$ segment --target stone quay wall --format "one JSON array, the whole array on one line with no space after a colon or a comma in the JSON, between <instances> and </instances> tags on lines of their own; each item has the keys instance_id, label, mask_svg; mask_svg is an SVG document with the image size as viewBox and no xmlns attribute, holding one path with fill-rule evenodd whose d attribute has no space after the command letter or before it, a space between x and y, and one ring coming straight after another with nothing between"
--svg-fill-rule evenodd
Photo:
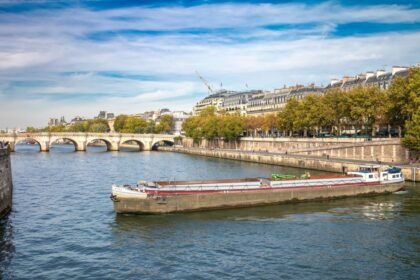
<instances>
[{"instance_id":1,"label":"stone quay wall","mask_svg":"<svg viewBox=\"0 0 420 280\"><path fill-rule=\"evenodd\" d=\"M11 167L10 154L7 149L0 149L0 218L4 217L5 215L9 213L12 207L12 195L13 189L12 178Z\"/></svg>"},{"instance_id":2,"label":"stone quay wall","mask_svg":"<svg viewBox=\"0 0 420 280\"><path fill-rule=\"evenodd\" d=\"M185 138L181 141L183 146L189 148L218 149L231 149L235 150L259 152L280 153L333 158L355 160L374 161L392 163L408 163L411 158L417 157L411 154L408 150L401 146L399 138L375 138L371 139L363 138L294 138L290 137L272 138L260 138L244 137L237 141L228 142L221 140L203 140L195 144L191 138Z\"/></svg>"},{"instance_id":3,"label":"stone quay wall","mask_svg":"<svg viewBox=\"0 0 420 280\"><path fill-rule=\"evenodd\" d=\"M359 166L368 164L381 165L376 162L371 162L353 161L342 159L311 157L302 155L284 154L276 154L264 152L256 152L233 150L211 149L176 147L159 147L159 151L167 151L212 157L260 163L270 164L274 165L294 167L298 168L343 173L354 170L358 170ZM420 181L420 168L413 166L400 166L407 181ZM383 167L387 167L389 165L384 164Z\"/></svg>"}]
</instances>

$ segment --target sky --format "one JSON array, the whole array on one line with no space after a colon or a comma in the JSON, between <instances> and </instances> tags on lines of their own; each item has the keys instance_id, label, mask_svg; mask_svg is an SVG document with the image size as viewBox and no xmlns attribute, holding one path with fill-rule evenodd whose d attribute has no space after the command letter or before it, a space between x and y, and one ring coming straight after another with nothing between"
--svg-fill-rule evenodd
<instances>
[{"instance_id":1,"label":"sky","mask_svg":"<svg viewBox=\"0 0 420 280\"><path fill-rule=\"evenodd\" d=\"M325 86L331 79L384 68L388 71L394 65L414 65L420 62L420 1L394 1L382 0L352 1L348 0L324 1L306 0L296 1L118 1L0 0L0 128L24 128L28 126L42 127L47 125L48 118L65 116L68 121L74 116L93 117L102 109L109 112L131 114L162 108L191 111L193 105L207 95L208 91L196 74L196 70L217 90L222 87L229 90L263 89L270 90L288 85L313 83Z\"/></svg>"}]
</instances>

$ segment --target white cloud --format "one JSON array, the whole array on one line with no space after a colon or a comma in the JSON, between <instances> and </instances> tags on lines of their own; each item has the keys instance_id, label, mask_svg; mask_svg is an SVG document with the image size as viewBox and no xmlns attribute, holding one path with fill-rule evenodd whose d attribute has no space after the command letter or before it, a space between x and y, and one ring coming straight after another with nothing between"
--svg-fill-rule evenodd
<instances>
[{"instance_id":1,"label":"white cloud","mask_svg":"<svg viewBox=\"0 0 420 280\"><path fill-rule=\"evenodd\" d=\"M79 8L60 10L39 10L17 14L3 13L0 23L0 127L13 126L44 125L50 116L73 115L91 116L101 109L122 113L126 111L134 113L161 107L187 110L207 92L194 73L198 69L214 86L222 82L228 89L245 89L246 82L252 88L270 89L288 84L317 82L325 84L332 77L345 74L354 74L385 65L417 63L420 33L380 33L362 37L350 37L334 38L328 36L340 23L355 22L420 22L420 11L397 5L385 6L343 7L331 1L317 5L289 4L273 5L229 4L188 7L130 8L96 11ZM164 31L156 34L146 32L132 37L119 33L104 40L90 40L89 34L102 31L117 31L122 29L151 30ZM120 72L124 74L152 76L156 80L116 77L101 75L102 71ZM276 24L309 24L276 30L265 29L261 27ZM190 28L203 28L211 30L203 33L170 32ZM18 81L29 82L29 86L15 85ZM213 30L226 27L225 32Z\"/></svg>"}]
</instances>

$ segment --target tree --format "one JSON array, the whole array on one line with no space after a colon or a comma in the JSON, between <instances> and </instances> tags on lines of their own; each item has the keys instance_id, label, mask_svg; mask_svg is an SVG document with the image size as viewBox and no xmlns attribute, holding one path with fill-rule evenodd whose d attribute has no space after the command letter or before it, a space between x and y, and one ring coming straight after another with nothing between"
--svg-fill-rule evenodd
<instances>
[{"instance_id":1,"label":"tree","mask_svg":"<svg viewBox=\"0 0 420 280\"><path fill-rule=\"evenodd\" d=\"M156 132L159 133L170 133L172 130L173 120L173 116L171 115L163 115L160 119L159 123L156 127Z\"/></svg>"},{"instance_id":2,"label":"tree","mask_svg":"<svg viewBox=\"0 0 420 280\"><path fill-rule=\"evenodd\" d=\"M89 127L89 123L86 121L80 121L82 122L77 122L72 125L66 129L68 130L66 131L73 132L87 132Z\"/></svg>"},{"instance_id":3,"label":"tree","mask_svg":"<svg viewBox=\"0 0 420 280\"><path fill-rule=\"evenodd\" d=\"M109 125L107 121L102 119L97 119L93 120L88 120L87 123L88 128L87 129L88 132L100 132L102 133L107 132L111 129L109 129Z\"/></svg>"},{"instance_id":4,"label":"tree","mask_svg":"<svg viewBox=\"0 0 420 280\"><path fill-rule=\"evenodd\" d=\"M248 135L254 136L254 138L257 134L258 129L260 129L262 125L262 118L258 116L246 116L244 120L244 129L246 129L248 133Z\"/></svg>"},{"instance_id":5,"label":"tree","mask_svg":"<svg viewBox=\"0 0 420 280\"><path fill-rule=\"evenodd\" d=\"M114 123L114 130L117 132L121 132L121 131L124 127L125 122L128 116L126 115L118 115L115 120Z\"/></svg>"},{"instance_id":6,"label":"tree","mask_svg":"<svg viewBox=\"0 0 420 280\"><path fill-rule=\"evenodd\" d=\"M370 87L358 87L350 90L348 95L346 101L349 106L350 119L356 123L360 127L365 128L367 133L370 135L374 135L375 132L374 127L378 120L382 119L385 112L385 95L383 91L377 87L372 86Z\"/></svg>"},{"instance_id":7,"label":"tree","mask_svg":"<svg viewBox=\"0 0 420 280\"><path fill-rule=\"evenodd\" d=\"M398 77L394 79L387 92L387 106L386 118L390 125L398 126L399 130L399 135L400 137L406 122L412 120L414 114L419 110L420 104L420 67L409 68L409 73L407 77Z\"/></svg>"},{"instance_id":8,"label":"tree","mask_svg":"<svg viewBox=\"0 0 420 280\"><path fill-rule=\"evenodd\" d=\"M287 101L287 102L283 109L278 114L278 127L280 130L287 131L289 132L289 136L293 136L293 131L298 128L297 125L298 124L297 117L297 112L296 108L300 107L299 106L299 102L296 98L292 98Z\"/></svg>"},{"instance_id":9,"label":"tree","mask_svg":"<svg viewBox=\"0 0 420 280\"><path fill-rule=\"evenodd\" d=\"M239 113L235 113L235 114L228 115L230 114L225 114L221 116L218 116L217 118L219 122L219 131L218 136L223 138L228 141L235 140L236 140L241 136L243 135L244 129L244 120Z\"/></svg>"},{"instance_id":10,"label":"tree","mask_svg":"<svg viewBox=\"0 0 420 280\"><path fill-rule=\"evenodd\" d=\"M39 129L32 127L27 127L26 130L27 133L35 133L39 131Z\"/></svg>"},{"instance_id":11,"label":"tree","mask_svg":"<svg viewBox=\"0 0 420 280\"><path fill-rule=\"evenodd\" d=\"M147 125L147 123L143 118L132 116L126 116L124 120L124 125L120 132L125 133L145 133ZM115 122L114 124L114 129L115 127Z\"/></svg>"},{"instance_id":12,"label":"tree","mask_svg":"<svg viewBox=\"0 0 420 280\"><path fill-rule=\"evenodd\" d=\"M146 122L146 125L144 133L155 133L156 131L156 123L152 120L150 120Z\"/></svg>"},{"instance_id":13,"label":"tree","mask_svg":"<svg viewBox=\"0 0 420 280\"><path fill-rule=\"evenodd\" d=\"M277 127L278 120L276 115L274 114L267 114L269 115L265 115L262 119L261 127L266 133L267 134L273 134L274 129Z\"/></svg>"},{"instance_id":14,"label":"tree","mask_svg":"<svg viewBox=\"0 0 420 280\"><path fill-rule=\"evenodd\" d=\"M109 127L103 123L94 123L89 126L89 132L100 133L105 133L109 131Z\"/></svg>"},{"instance_id":15,"label":"tree","mask_svg":"<svg viewBox=\"0 0 420 280\"><path fill-rule=\"evenodd\" d=\"M57 126L52 126L48 127L48 131L51 132L64 132L66 130L64 125L55 125Z\"/></svg>"},{"instance_id":16,"label":"tree","mask_svg":"<svg viewBox=\"0 0 420 280\"><path fill-rule=\"evenodd\" d=\"M347 101L347 97L348 93L340 89L331 89L326 92L322 98L321 102L323 105L321 108L323 109L318 112L321 114L322 123L320 123L320 126L330 128L330 133L332 134L335 127L339 135L340 133L341 135L342 125L349 125L349 105Z\"/></svg>"},{"instance_id":17,"label":"tree","mask_svg":"<svg viewBox=\"0 0 420 280\"><path fill-rule=\"evenodd\" d=\"M191 117L190 117L183 122L182 127L185 132L185 134L189 137L193 138L194 142L198 142L202 137L202 130L200 126L200 121L199 116L193 116Z\"/></svg>"},{"instance_id":18,"label":"tree","mask_svg":"<svg viewBox=\"0 0 420 280\"><path fill-rule=\"evenodd\" d=\"M420 151L420 112L417 112L412 118L412 120L406 122L405 125L406 129L404 137L402 141L403 146L411 150Z\"/></svg>"}]
</instances>

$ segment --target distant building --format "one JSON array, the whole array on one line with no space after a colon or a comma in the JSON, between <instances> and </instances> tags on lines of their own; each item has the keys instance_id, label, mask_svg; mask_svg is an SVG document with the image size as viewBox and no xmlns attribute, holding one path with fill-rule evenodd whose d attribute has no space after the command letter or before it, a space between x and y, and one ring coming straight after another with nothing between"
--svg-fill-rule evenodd
<instances>
[{"instance_id":1,"label":"distant building","mask_svg":"<svg viewBox=\"0 0 420 280\"><path fill-rule=\"evenodd\" d=\"M322 94L325 90L312 84L307 87L302 85L298 85L290 87L285 87L280 89L276 89L272 92L262 92L254 95L249 99L247 107L247 115L262 115L275 113L280 111L286 104L289 99L294 98L299 100L310 94Z\"/></svg>"},{"instance_id":2,"label":"distant building","mask_svg":"<svg viewBox=\"0 0 420 280\"><path fill-rule=\"evenodd\" d=\"M140 117L141 117L148 121L150 120L154 120L155 112L153 111L147 111L142 114L138 114L139 116Z\"/></svg>"},{"instance_id":3,"label":"distant building","mask_svg":"<svg viewBox=\"0 0 420 280\"><path fill-rule=\"evenodd\" d=\"M108 119L114 119L115 117L114 113L107 113L106 115L106 119L110 120Z\"/></svg>"},{"instance_id":4,"label":"distant building","mask_svg":"<svg viewBox=\"0 0 420 280\"><path fill-rule=\"evenodd\" d=\"M100 119L105 119L106 117L106 111L100 111L97 117L95 118Z\"/></svg>"},{"instance_id":5,"label":"distant building","mask_svg":"<svg viewBox=\"0 0 420 280\"><path fill-rule=\"evenodd\" d=\"M253 90L249 91L239 92L232 93L226 96L225 97L222 104L220 108L221 111L224 111L229 113L233 113L237 112L241 114L242 115L246 115L247 113L247 108L248 102L252 97L262 93L264 91L260 90Z\"/></svg>"},{"instance_id":6,"label":"distant building","mask_svg":"<svg viewBox=\"0 0 420 280\"><path fill-rule=\"evenodd\" d=\"M54 126L60 125L59 124L59 120L56 118L49 118L48 125L49 127Z\"/></svg>"},{"instance_id":7,"label":"distant building","mask_svg":"<svg viewBox=\"0 0 420 280\"><path fill-rule=\"evenodd\" d=\"M172 133L176 135L180 135L183 134L182 127L182 125L186 119L188 119L192 115L191 113L187 113L183 111L174 111L173 113L172 111L173 120Z\"/></svg>"},{"instance_id":8,"label":"distant building","mask_svg":"<svg viewBox=\"0 0 420 280\"><path fill-rule=\"evenodd\" d=\"M206 108L212 106L216 108L216 111L220 111L222 108L224 101L227 96L237 93L233 91L221 90L217 92L210 95L209 95L200 101L196 103L196 104L193 108L193 115L197 115Z\"/></svg>"},{"instance_id":9,"label":"distant building","mask_svg":"<svg viewBox=\"0 0 420 280\"><path fill-rule=\"evenodd\" d=\"M408 76L409 67L401 66L393 66L391 72L387 72L384 70L378 70L375 72L371 72L371 71L354 76L345 76L340 80L336 79L332 79L329 85L325 88L326 90L335 88L339 88L345 90L349 90L356 87L363 86L376 86L382 89L387 89L392 82L392 80L399 76Z\"/></svg>"}]
</instances>

